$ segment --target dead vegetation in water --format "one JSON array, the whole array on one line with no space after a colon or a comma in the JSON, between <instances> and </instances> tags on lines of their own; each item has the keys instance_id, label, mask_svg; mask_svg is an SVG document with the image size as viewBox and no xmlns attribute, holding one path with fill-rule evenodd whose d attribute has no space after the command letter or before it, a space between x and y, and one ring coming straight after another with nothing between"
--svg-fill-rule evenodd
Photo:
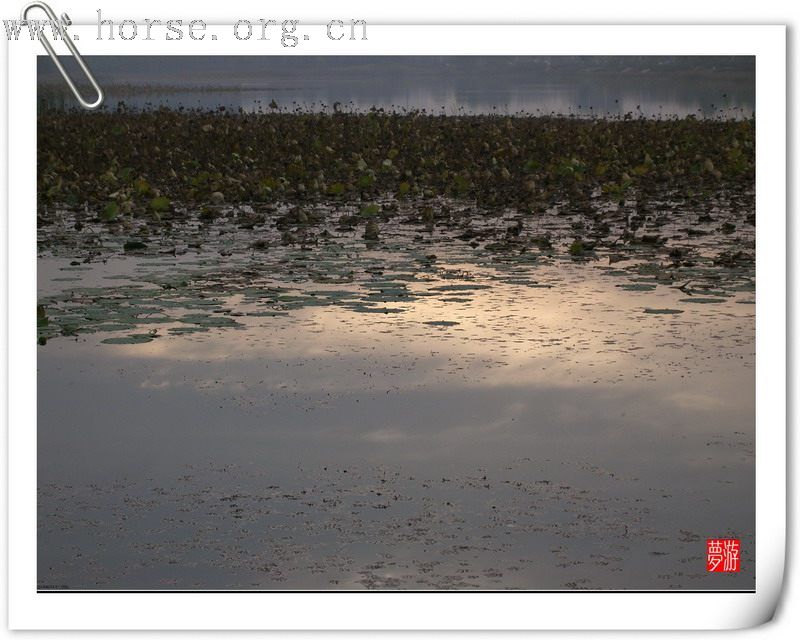
<instances>
[{"instance_id":1,"label":"dead vegetation in water","mask_svg":"<svg viewBox=\"0 0 800 640\"><path fill-rule=\"evenodd\" d=\"M234 308L228 298L239 293L266 306L256 313L285 314L292 305L344 304L360 312L398 313L416 297L406 292L377 301L371 284L397 276L435 278L447 272L447 262L492 266L510 279L539 287L537 269L563 261L568 265L607 264L606 272L630 278L623 291L652 291L658 285L679 289L682 302L720 302L736 290L752 290L754 283L753 121L643 120L618 121L488 116L441 117L418 114L241 114L160 110L131 113L40 112L39 119L39 256L70 260L60 276L62 294L40 298L39 340L89 331L134 331L127 338L141 344L151 341L153 323L160 323L174 335L240 324L232 315L253 312ZM83 273L112 258L124 258L134 266L129 285L109 287L82 286ZM301 288L321 284L351 284L349 291L331 296L307 295ZM301 303L286 299L280 288L299 289ZM665 313L661 308L642 305L643 313ZM166 263L160 275L147 266ZM198 310L218 314L212 322Z\"/></svg>"},{"instance_id":2,"label":"dead vegetation in water","mask_svg":"<svg viewBox=\"0 0 800 640\"><path fill-rule=\"evenodd\" d=\"M559 117L441 116L376 112L361 114L187 112L164 109L131 113L92 113L44 111L39 115L38 163L40 208L50 205L87 206L102 218L113 219L122 215L162 215L178 204L201 206L205 204L284 201L306 203L335 200L359 200L369 204L383 194L395 194L398 198L446 196L470 200L485 209L513 207L521 212L536 212L564 199L591 214L590 199L599 192L613 202L637 193L644 201L667 189L688 198L702 198L711 193L752 186L754 177L754 121L666 120L585 120Z\"/></svg>"}]
</instances>

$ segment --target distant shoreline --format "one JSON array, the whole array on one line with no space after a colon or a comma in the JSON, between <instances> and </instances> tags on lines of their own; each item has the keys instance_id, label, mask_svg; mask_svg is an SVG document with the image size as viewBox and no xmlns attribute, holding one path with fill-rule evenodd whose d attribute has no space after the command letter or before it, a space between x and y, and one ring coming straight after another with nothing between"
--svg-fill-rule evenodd
<instances>
[{"instance_id":1,"label":"distant shoreline","mask_svg":"<svg viewBox=\"0 0 800 640\"><path fill-rule=\"evenodd\" d=\"M143 113L161 110L177 111L197 114L238 113L245 115L268 114L339 114L362 115L375 112L397 115L422 115L456 117L471 117L556 118L618 121L635 119L658 120L677 120L738 121L754 119L756 113L748 107L734 106L718 109L707 115L705 111L681 114L664 111L656 113L636 109L625 112L602 111L590 105L579 105L565 112L553 110L509 110L506 105L495 106L490 110L471 110L461 106L455 110L447 107L433 108L394 105L390 107L374 105L366 106L350 102L296 101L271 107L271 100L255 99L246 106L226 104L204 105L164 102L127 103L123 98L195 94L204 95L217 93L230 95L265 92L286 92L296 90L289 87L227 87L160 85L139 86L133 85L112 85L104 88L107 103L97 111L108 113ZM39 111L82 111L67 87L59 84L40 84L38 88ZM78 87L84 95L94 95L90 87Z\"/></svg>"}]
</instances>

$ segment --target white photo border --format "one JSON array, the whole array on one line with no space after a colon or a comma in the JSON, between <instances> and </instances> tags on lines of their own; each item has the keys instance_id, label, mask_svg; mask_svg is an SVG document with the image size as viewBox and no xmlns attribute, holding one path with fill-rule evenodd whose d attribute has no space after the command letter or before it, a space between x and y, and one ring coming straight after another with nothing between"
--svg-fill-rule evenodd
<instances>
[{"instance_id":1,"label":"white photo border","mask_svg":"<svg viewBox=\"0 0 800 640\"><path fill-rule=\"evenodd\" d=\"M781 593L785 558L786 478L786 33L784 25L682 26L369 25L369 41L306 42L294 49L229 37L214 44L188 40L166 42L154 26L154 41L97 41L96 26L72 26L69 32L81 35L78 45L83 55L752 55L756 57L756 302L756 592L661 592L355 593L319 592L203 593L36 593L36 382L37 350L35 334L36 270L36 57L44 52L38 42L24 40L8 43L9 121L8 268L8 620L10 629L395 629L720 629L752 626L770 620ZM236 615L230 613L234 598Z\"/></svg>"}]
</instances>

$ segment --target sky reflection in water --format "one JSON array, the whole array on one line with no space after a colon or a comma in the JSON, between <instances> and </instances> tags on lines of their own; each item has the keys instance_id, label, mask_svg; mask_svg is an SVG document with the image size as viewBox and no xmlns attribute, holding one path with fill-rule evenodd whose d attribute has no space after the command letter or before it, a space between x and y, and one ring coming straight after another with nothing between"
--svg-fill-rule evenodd
<instances>
[{"instance_id":1,"label":"sky reflection in water","mask_svg":"<svg viewBox=\"0 0 800 640\"><path fill-rule=\"evenodd\" d=\"M39 583L73 588L438 589L749 589L754 587L754 274L746 261L720 267L719 252L755 248L747 196L706 203L713 217L702 223L695 206L658 205L670 213L654 232L675 239L698 265L659 281L664 251L657 245L633 245L622 255L571 259L568 248L580 215L551 209L528 222L524 234L553 231L554 250L517 254L513 245L473 250L444 227L423 238L420 229L394 222L381 224L381 249L365 246L359 231L337 231L310 254L284 244L272 220L258 231L270 251L252 251L252 231L238 228L238 210L222 221L180 229L181 243L195 241L204 248L151 257L125 255L118 236L104 231L105 260L75 266L68 242L40 254L38 284L55 332L73 311L98 317L74 338L55 335L38 352ZM269 110L273 98L285 110L377 107L475 112L750 117L754 106L753 61L739 58L365 58L240 58L233 74L229 58L91 58L101 84L129 84L107 106L160 104ZM189 298L201 291L219 299L205 317L230 319L230 328L196 326L171 317L130 330L157 330L159 337L143 344L107 344L106 307L87 300L113 293L180 313L197 313L164 292L174 278L187 278ZM741 537L744 570L732 575L705 573L705 537ZM83 242L70 219L39 232ZM684 275L714 285L706 293L676 288ZM472 227L513 225L515 218L475 216ZM605 212L617 236L627 222L613 208ZM58 79L42 57L39 80ZM722 220L734 222L735 234L718 232ZM276 301L288 309L269 317Z\"/></svg>"},{"instance_id":2,"label":"sky reflection in water","mask_svg":"<svg viewBox=\"0 0 800 640\"><path fill-rule=\"evenodd\" d=\"M98 345L102 334L73 341L57 340L40 352L40 484L114 486L108 500L159 490L181 504L188 522L214 522L202 492L262 495L266 487L276 487L270 506L292 491L304 491L319 508L301 507L303 527L284 518L274 525L296 544L308 534L301 556L323 568L308 574L308 564L279 561L281 581L254 574L252 565L204 562L191 571L182 560L177 586L252 582L266 588L341 588L349 578L353 587L392 587L390 568L368 569L381 552L416 578L421 555L409 551L440 528L453 536L453 523L437 512L444 504L457 505L469 553L481 559L469 569L477 573L461 585L457 568L444 561L418 583L403 579L399 588L561 588L569 582L584 588L708 588L711 583L700 570L675 572L676 560L692 565L707 532L734 531L752 543L754 396L753 353L753 307L741 293L719 305L695 305L679 316L643 314L643 307L674 307L683 293L667 288L633 294L616 288L620 278L593 273L591 266L538 270L540 281L559 278L560 287L542 288L504 284L457 293L469 300L452 302L453 294L417 298L398 315L360 314L340 307L306 308L275 318L240 319L247 327L187 336L165 336L145 345ZM403 510L370 508L363 500L341 514L349 528L362 528L370 543L363 549L351 542L338 550L356 565L336 568L322 556L342 545L341 535L324 545L313 532L332 516L320 490L374 498L388 475L397 474L396 489L427 523L414 541L382 540ZM482 532L499 506L508 525L524 527L501 546L475 551L469 520ZM150 506L143 537L172 555L176 530ZM503 492L515 482L541 483L541 490L522 501ZM525 566L492 578L489 567L506 557L525 558ZM714 586L748 588L753 574L714 579ZM115 574L113 585L140 585L150 572L129 570L131 578ZM599 559L604 545L626 547L611 554L614 573ZM287 550L257 547L250 557L294 555ZM274 518L250 504L250 526ZM348 490L341 480L344 469L361 480ZM575 534L576 520L588 519L587 529ZM175 480L186 473L192 493ZM230 492L216 480L223 468ZM490 274L472 271L473 284ZM447 326L424 324L443 320L458 323ZM570 504L590 496L592 505ZM105 561L119 571L119 558Z\"/></svg>"},{"instance_id":3,"label":"sky reflection in water","mask_svg":"<svg viewBox=\"0 0 800 640\"><path fill-rule=\"evenodd\" d=\"M421 109L437 114L480 113L599 116L668 117L751 117L755 105L753 57L648 57L644 56L604 57L543 56L531 57L495 56L430 57L238 56L233 60L225 56L135 57L89 57L89 62L101 85L108 89L107 109L115 109L120 101L133 108L160 106L213 109L221 106L248 111L269 111L272 99L284 110L304 109L332 111L337 101L343 110L365 111L374 107L392 110ZM39 57L39 82L60 88L63 82L49 59ZM42 98L47 103L71 106L71 100L51 97Z\"/></svg>"}]
</instances>

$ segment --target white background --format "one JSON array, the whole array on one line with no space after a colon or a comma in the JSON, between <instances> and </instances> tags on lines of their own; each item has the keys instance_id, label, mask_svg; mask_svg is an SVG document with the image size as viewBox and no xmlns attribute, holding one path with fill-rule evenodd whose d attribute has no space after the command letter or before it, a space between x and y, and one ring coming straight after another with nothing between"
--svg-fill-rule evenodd
<instances>
[{"instance_id":1,"label":"white background","mask_svg":"<svg viewBox=\"0 0 800 640\"><path fill-rule=\"evenodd\" d=\"M97 8L103 9L103 17L117 20L151 18L201 18L210 23L227 23L236 18L288 18L321 23L337 17L346 20L353 18L365 19L368 24L389 23L396 24L497 23L591 23L616 24L649 23L688 24L692 23L723 24L728 23L789 24L789 135L791 139L789 169L789 253L794 273L798 261L791 249L798 245L797 225L791 223L794 200L792 183L797 184L798 170L791 153L796 149L796 130L791 121L794 110L794 88L797 66L794 60L792 25L798 23L798 11L785 2L687 2L680 0L660 4L628 1L598 3L572 0L568 3L532 3L524 9L512 3L497 2L487 3L467 2L434 4L410 0L381 6L374 2L304 2L300 7L297 3L261 2L216 3L206 2L156 2L141 0L131 4L69 0L69 5L53 0L51 4L57 13L67 10L75 23L94 23ZM775 622L740 635L774 636L800 627L795 586L797 572L793 562L794 522L791 511L798 506L796 491L790 491L790 525L789 559L785 593ZM5 57L8 43L3 40L1 107L6 106ZM0 262L5 266L7 229L5 218L3 222ZM2 167L7 167L7 133L4 126L0 143L3 155ZM790 397L797 395L797 382L790 376ZM3 171L1 193L7 194L7 172ZM6 3L0 18L17 17L7 11L12 8ZM576 595L575 619L580 619L579 598L587 597ZM796 443L790 439L790 455L796 453ZM5 548L7 538L5 527L2 533L2 543ZM5 335L6 312L0 318ZM790 468L790 489L794 489L794 478ZM207 48L208 53L216 52L213 45ZM788 301L793 309L793 293ZM7 280L4 276L1 284L5 288ZM414 615L411 610L401 615Z\"/></svg>"}]
</instances>

